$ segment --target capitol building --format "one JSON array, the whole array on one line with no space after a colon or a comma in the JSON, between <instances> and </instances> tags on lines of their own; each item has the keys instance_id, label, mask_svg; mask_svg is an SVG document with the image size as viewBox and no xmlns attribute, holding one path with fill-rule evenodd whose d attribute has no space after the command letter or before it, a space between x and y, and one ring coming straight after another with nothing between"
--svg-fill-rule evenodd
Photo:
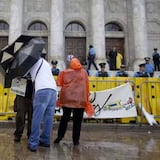
<instances>
[{"instance_id":1,"label":"capitol building","mask_svg":"<svg viewBox=\"0 0 160 160\"><path fill-rule=\"evenodd\" d=\"M152 57L153 48L158 48L160 51L160 0L0 0L0 49L4 47L5 45L10 44L18 37L22 34L27 35L43 37L46 42L46 57L49 62L52 60L58 60L62 68L66 65L66 59L69 54L73 54L82 61L87 60L88 48L89 44L93 45L96 51L96 62L98 63L102 61L106 62L109 51L114 47L123 55L123 63L131 70L140 64L146 56Z\"/></svg>"}]
</instances>

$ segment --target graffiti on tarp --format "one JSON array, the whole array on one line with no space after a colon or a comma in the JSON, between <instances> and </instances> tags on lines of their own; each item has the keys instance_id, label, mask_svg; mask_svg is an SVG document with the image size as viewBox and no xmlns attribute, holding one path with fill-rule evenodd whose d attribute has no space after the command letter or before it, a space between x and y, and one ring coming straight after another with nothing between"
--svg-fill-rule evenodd
<instances>
[{"instance_id":1,"label":"graffiti on tarp","mask_svg":"<svg viewBox=\"0 0 160 160\"><path fill-rule=\"evenodd\" d=\"M106 99L103 105L101 106L98 104L94 104L94 103L96 99L96 92L95 92L91 95L90 93L90 102L92 103L95 110L95 117L98 116L101 112L106 111L113 111L122 110L124 108L126 110L128 110L135 106L133 99L130 96L129 98L127 102L127 103L122 104L121 101L118 101L114 103L111 103L107 104L107 103L112 95L111 93L107 98L106 96ZM62 115L62 109L60 107L56 107L55 110L55 114L58 115Z\"/></svg>"},{"instance_id":2,"label":"graffiti on tarp","mask_svg":"<svg viewBox=\"0 0 160 160\"><path fill-rule=\"evenodd\" d=\"M112 95L111 93L106 99L103 105L101 106L98 104L94 105L96 104L93 104L95 111L95 116L100 114L102 112L100 111L104 109L106 104ZM94 103L93 99L91 102L92 103ZM94 93L94 94L96 98L96 93ZM95 97L94 100L96 99Z\"/></svg>"}]
</instances>

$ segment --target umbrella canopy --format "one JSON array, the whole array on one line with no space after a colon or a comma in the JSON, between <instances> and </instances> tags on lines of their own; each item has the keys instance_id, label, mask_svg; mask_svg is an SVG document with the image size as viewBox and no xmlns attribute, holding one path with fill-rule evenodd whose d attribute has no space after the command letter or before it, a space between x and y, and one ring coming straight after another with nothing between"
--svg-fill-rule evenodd
<instances>
[{"instance_id":1,"label":"umbrella canopy","mask_svg":"<svg viewBox=\"0 0 160 160\"><path fill-rule=\"evenodd\" d=\"M43 39L41 38L34 38L30 40L28 44L21 48L17 53L8 72L9 75L12 79L17 77L21 77L25 75L32 66L37 62L40 57L42 53L43 48L45 47L45 43Z\"/></svg>"},{"instance_id":2,"label":"umbrella canopy","mask_svg":"<svg viewBox=\"0 0 160 160\"><path fill-rule=\"evenodd\" d=\"M19 50L25 45L33 38L34 38L33 36L21 35L21 36L17 38L14 42L9 45L6 46L0 50L0 63L2 67L4 70L5 71L9 68L14 57Z\"/></svg>"},{"instance_id":3,"label":"umbrella canopy","mask_svg":"<svg viewBox=\"0 0 160 160\"><path fill-rule=\"evenodd\" d=\"M45 43L42 38L35 38L32 36L22 35L16 39L12 44L8 45L1 50L0 53L0 80L2 83L4 87L8 88L11 86L11 82L13 78L23 76L28 69L32 67L33 64L37 61L40 56L43 49L45 45Z\"/></svg>"},{"instance_id":4,"label":"umbrella canopy","mask_svg":"<svg viewBox=\"0 0 160 160\"><path fill-rule=\"evenodd\" d=\"M6 58L14 56L16 53L17 52L33 38L34 38L33 36L23 35L22 35L18 37L14 42L9 45L8 45L1 49L0 56L0 62L3 63L3 61L7 60L6 59Z\"/></svg>"},{"instance_id":5,"label":"umbrella canopy","mask_svg":"<svg viewBox=\"0 0 160 160\"><path fill-rule=\"evenodd\" d=\"M14 42L9 45L6 46L0 50L0 81L3 85L6 88L10 87L11 83L11 79L8 74L8 71L10 67L17 52L26 44L33 38L35 37L32 36L22 35L18 37Z\"/></svg>"}]
</instances>

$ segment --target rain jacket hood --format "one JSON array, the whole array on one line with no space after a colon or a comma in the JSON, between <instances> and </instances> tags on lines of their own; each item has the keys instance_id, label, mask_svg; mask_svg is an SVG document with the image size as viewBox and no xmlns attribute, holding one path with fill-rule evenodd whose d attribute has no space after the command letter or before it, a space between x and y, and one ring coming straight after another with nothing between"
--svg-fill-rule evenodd
<instances>
[{"instance_id":1,"label":"rain jacket hood","mask_svg":"<svg viewBox=\"0 0 160 160\"><path fill-rule=\"evenodd\" d=\"M70 68L73 69L78 70L82 68L82 66L80 62L77 58L72 58L70 62Z\"/></svg>"}]
</instances>

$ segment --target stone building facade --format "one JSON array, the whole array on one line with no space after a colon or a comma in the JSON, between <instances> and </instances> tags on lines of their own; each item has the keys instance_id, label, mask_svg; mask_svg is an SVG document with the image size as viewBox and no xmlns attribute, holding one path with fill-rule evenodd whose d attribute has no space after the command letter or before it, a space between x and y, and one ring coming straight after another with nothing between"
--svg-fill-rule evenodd
<instances>
[{"instance_id":1,"label":"stone building facade","mask_svg":"<svg viewBox=\"0 0 160 160\"><path fill-rule=\"evenodd\" d=\"M91 43L95 47L96 53L96 62L106 61L107 56L110 50L115 47L121 52L124 58L123 61L128 67L128 69L133 69L141 62L145 56L152 56L152 52L155 47L160 49L160 0L33 0L0 0L0 48L3 48L7 43L11 43L21 34L36 36L42 36L47 43L46 48L48 62L54 59L58 60L61 68L65 68L66 58L68 54L73 54L82 61L86 60L88 52L88 47Z\"/></svg>"}]
</instances>

